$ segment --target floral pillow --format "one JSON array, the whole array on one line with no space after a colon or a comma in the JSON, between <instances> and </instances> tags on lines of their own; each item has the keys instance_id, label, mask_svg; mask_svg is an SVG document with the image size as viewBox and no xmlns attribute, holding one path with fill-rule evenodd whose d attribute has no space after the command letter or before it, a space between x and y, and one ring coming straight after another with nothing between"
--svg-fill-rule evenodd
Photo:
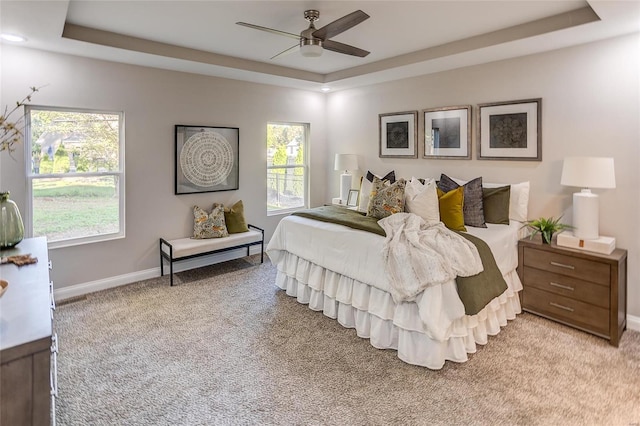
<instances>
[{"instance_id":1,"label":"floral pillow","mask_svg":"<svg viewBox=\"0 0 640 426\"><path fill-rule=\"evenodd\" d=\"M404 211L404 195L406 183L405 179L400 179L392 184L387 183L375 176L373 180L368 207L367 215L379 219Z\"/></svg>"},{"instance_id":2,"label":"floral pillow","mask_svg":"<svg viewBox=\"0 0 640 426\"><path fill-rule=\"evenodd\" d=\"M359 196L359 203L358 210L366 213L368 210L369 199L373 180L376 175L375 175L369 171L367 171L366 175L362 178ZM396 171L392 170L384 176L378 176L381 180L386 181L392 184L395 182L395 172Z\"/></svg>"},{"instance_id":3,"label":"floral pillow","mask_svg":"<svg viewBox=\"0 0 640 426\"><path fill-rule=\"evenodd\" d=\"M194 231L192 239L203 239L227 237L229 235L226 227L223 204L214 203L211 213L209 213L197 206L193 206L194 220Z\"/></svg>"}]
</instances>

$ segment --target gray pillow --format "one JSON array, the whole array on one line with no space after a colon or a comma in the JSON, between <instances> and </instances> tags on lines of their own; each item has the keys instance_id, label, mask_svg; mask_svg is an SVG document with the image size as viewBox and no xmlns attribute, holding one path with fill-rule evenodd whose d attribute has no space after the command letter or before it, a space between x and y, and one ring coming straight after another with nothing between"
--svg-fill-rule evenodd
<instances>
[{"instance_id":1,"label":"gray pillow","mask_svg":"<svg viewBox=\"0 0 640 426\"><path fill-rule=\"evenodd\" d=\"M464 191L463 212L465 225L482 228L486 228L483 205L483 199L482 176L469 181L463 185ZM437 186L445 193L460 187L459 185L445 174L441 174L440 180Z\"/></svg>"}]
</instances>

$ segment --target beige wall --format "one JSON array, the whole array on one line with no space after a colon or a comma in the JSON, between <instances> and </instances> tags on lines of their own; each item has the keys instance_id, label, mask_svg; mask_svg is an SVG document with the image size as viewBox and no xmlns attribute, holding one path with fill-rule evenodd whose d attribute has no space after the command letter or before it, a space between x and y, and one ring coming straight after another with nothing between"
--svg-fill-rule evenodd
<instances>
[{"instance_id":1,"label":"beige wall","mask_svg":"<svg viewBox=\"0 0 640 426\"><path fill-rule=\"evenodd\" d=\"M126 238L111 241L51 250L50 257L54 262L53 278L56 288L94 281L159 267L158 237L175 238L190 235L193 218L190 208L195 204L209 207L212 202L231 203L243 199L248 221L265 229L269 238L280 217L266 217L266 125L268 121L310 122L311 132L311 181L318 189L311 192L311 204L320 205L325 197L323 184L326 180L324 163L325 153L325 95L317 93L217 78L100 61L21 48L2 46L1 105L11 104L28 93L28 87L46 85L33 99L33 104L125 111L126 168ZM174 124L240 127L240 184L238 191L174 196ZM15 154L16 162L3 153L1 157L0 188L10 190L21 211L25 212L25 182L23 166L23 152L20 148Z\"/></svg>"},{"instance_id":2,"label":"beige wall","mask_svg":"<svg viewBox=\"0 0 640 426\"><path fill-rule=\"evenodd\" d=\"M593 190L600 195L600 233L617 237L617 246L629 250L629 283L628 306L630 315L640 316L640 269L638 265L640 249L639 213L640 75L639 57L640 35L636 34L591 44L399 81L339 92L329 95L327 106L329 158L337 152L359 154L361 173L369 169L378 174L394 169L399 177L436 177L443 173L466 179L482 176L485 182L531 182L529 218L564 214L565 221L571 222L571 194L577 189L560 186L560 177L563 158L569 156L612 156L615 160L617 186L616 190ZM390 159L378 159L378 114L466 104L473 105L473 160ZM535 98L543 98L542 115L543 162L489 161L476 159L477 103ZM337 196L339 175L327 167L328 198Z\"/></svg>"}]
</instances>

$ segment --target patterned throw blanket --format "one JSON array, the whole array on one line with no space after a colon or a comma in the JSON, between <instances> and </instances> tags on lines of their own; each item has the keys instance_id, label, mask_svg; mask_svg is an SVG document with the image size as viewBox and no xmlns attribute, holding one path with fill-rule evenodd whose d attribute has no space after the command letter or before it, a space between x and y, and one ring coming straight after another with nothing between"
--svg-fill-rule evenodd
<instances>
[{"instance_id":1,"label":"patterned throw blanket","mask_svg":"<svg viewBox=\"0 0 640 426\"><path fill-rule=\"evenodd\" d=\"M484 271L469 277L457 276L456 281L458 294L464 306L466 315L475 315L481 310L493 299L501 294L507 289L507 285L488 246L483 240L466 233L457 233L475 246L481 260ZM386 238L386 233L376 219L365 216L359 212L335 206L325 206L312 209L299 211L292 214L294 215L330 223L334 223L380 235Z\"/></svg>"}]
</instances>

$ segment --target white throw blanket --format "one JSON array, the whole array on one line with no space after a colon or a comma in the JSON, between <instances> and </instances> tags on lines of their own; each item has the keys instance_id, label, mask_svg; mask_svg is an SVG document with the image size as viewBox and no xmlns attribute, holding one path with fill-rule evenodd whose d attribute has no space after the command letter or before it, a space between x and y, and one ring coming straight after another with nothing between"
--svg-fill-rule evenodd
<instances>
[{"instance_id":1,"label":"white throw blanket","mask_svg":"<svg viewBox=\"0 0 640 426\"><path fill-rule=\"evenodd\" d=\"M460 276L473 276L483 271L482 263L476 247L465 238L446 228L442 222L428 224L418 215L406 213L396 213L378 222L387 234L383 247L383 257L391 287L390 292L395 302L411 301L427 287L444 284Z\"/></svg>"}]
</instances>

